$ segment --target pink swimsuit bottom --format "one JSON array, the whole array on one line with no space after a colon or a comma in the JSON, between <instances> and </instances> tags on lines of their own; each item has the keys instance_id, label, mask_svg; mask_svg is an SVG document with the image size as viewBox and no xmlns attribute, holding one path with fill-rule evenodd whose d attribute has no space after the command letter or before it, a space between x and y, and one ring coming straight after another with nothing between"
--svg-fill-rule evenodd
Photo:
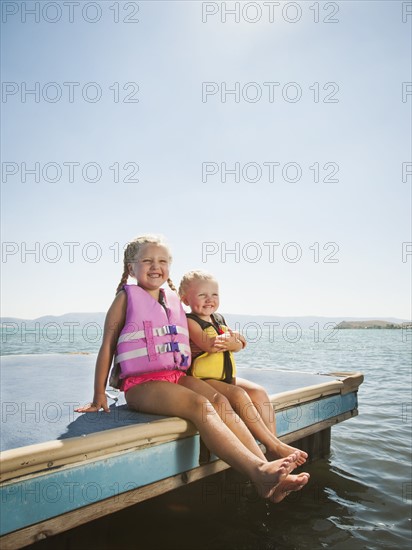
<instances>
[{"instance_id":1,"label":"pink swimsuit bottom","mask_svg":"<svg viewBox=\"0 0 412 550\"><path fill-rule=\"evenodd\" d=\"M164 370L160 371L151 373L147 373L140 376L133 376L125 378L122 382L120 390L126 393L126 392L134 386L140 384L147 382L156 381L165 381L173 383L178 383L179 379L186 374L184 371L174 370Z\"/></svg>"}]
</instances>

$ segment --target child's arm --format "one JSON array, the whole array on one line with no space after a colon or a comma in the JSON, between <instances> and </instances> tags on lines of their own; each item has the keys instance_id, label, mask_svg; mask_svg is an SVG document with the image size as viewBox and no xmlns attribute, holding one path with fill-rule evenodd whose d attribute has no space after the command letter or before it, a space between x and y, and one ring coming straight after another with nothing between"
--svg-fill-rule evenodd
<instances>
[{"instance_id":1,"label":"child's arm","mask_svg":"<svg viewBox=\"0 0 412 550\"><path fill-rule=\"evenodd\" d=\"M210 337L203 331L201 327L197 322L192 319L188 318L188 326L190 338L198 348L205 352L214 353L222 350L216 349L215 344L216 337Z\"/></svg>"},{"instance_id":2,"label":"child's arm","mask_svg":"<svg viewBox=\"0 0 412 550\"><path fill-rule=\"evenodd\" d=\"M198 348L205 352L210 353L222 352L226 350L236 352L244 348L246 344L246 339L237 332L230 330L224 334L218 335L214 337L210 337L204 332L199 324L192 319L188 318L188 325L190 338Z\"/></svg>"},{"instance_id":3,"label":"child's arm","mask_svg":"<svg viewBox=\"0 0 412 550\"><path fill-rule=\"evenodd\" d=\"M117 340L125 321L126 306L127 300L126 293L122 290L116 297L108 311L105 322L102 344L97 357L95 372L94 391L93 402L81 408L75 409L78 412L95 412L103 408L105 412L110 412L107 402L107 398L105 392L109 371L116 348Z\"/></svg>"}]
</instances>

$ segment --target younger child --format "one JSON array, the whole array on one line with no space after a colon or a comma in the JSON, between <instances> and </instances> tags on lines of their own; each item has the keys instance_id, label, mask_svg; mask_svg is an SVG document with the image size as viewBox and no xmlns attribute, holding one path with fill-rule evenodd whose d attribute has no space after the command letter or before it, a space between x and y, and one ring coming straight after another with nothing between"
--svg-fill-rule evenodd
<instances>
[{"instance_id":1,"label":"younger child","mask_svg":"<svg viewBox=\"0 0 412 550\"><path fill-rule=\"evenodd\" d=\"M236 369L233 353L244 349L247 340L241 335L228 327L222 315L216 313L219 306L219 292L217 280L210 274L202 271L190 271L184 275L180 284L179 291L182 302L191 308L191 313L187 314L192 356L192 365L188 372L193 376L204 380L221 394L225 396L235 411L245 423L253 435L264 444L270 457L284 457L297 450L281 442L276 436L276 427L273 407L264 388L248 380L236 377ZM299 466L306 461L307 453L301 450L298 462Z\"/></svg>"}]
</instances>

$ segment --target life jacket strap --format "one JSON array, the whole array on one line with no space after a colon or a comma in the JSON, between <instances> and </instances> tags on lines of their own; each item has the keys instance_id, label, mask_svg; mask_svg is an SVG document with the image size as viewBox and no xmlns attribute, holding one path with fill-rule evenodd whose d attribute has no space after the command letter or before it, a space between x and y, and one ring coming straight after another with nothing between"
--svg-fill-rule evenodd
<instances>
[{"instance_id":1,"label":"life jacket strap","mask_svg":"<svg viewBox=\"0 0 412 550\"><path fill-rule=\"evenodd\" d=\"M178 325L166 325L159 327L151 328L153 336L158 336L173 335L182 334L188 337L189 334L187 329ZM118 344L127 341L131 341L138 340L143 338L147 338L147 330L138 331L127 333L125 333L118 338Z\"/></svg>"},{"instance_id":2,"label":"life jacket strap","mask_svg":"<svg viewBox=\"0 0 412 550\"><path fill-rule=\"evenodd\" d=\"M159 354L165 353L176 352L180 352L182 357L182 361L181 366L187 366L187 361L186 356L188 357L190 353L190 347L184 344L176 342L169 342L165 344L154 345L155 352ZM115 364L132 359L148 355L148 348L146 347L141 348L118 354L115 358Z\"/></svg>"},{"instance_id":3,"label":"life jacket strap","mask_svg":"<svg viewBox=\"0 0 412 550\"><path fill-rule=\"evenodd\" d=\"M144 329L144 333L146 341L147 347L147 353L150 361L156 361L158 354L156 350L154 339L152 321L143 321Z\"/></svg>"}]
</instances>

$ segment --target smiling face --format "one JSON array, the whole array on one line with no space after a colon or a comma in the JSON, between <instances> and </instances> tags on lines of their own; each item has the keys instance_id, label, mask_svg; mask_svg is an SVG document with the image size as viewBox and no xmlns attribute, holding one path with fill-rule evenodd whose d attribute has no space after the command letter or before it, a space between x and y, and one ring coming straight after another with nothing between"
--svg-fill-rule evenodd
<instances>
[{"instance_id":1,"label":"smiling face","mask_svg":"<svg viewBox=\"0 0 412 550\"><path fill-rule=\"evenodd\" d=\"M182 297L183 303L189 306L192 312L201 318L208 321L210 320L210 316L219 308L219 290L217 281L212 279L208 280L194 280L189 283Z\"/></svg>"},{"instance_id":2,"label":"smiling face","mask_svg":"<svg viewBox=\"0 0 412 550\"><path fill-rule=\"evenodd\" d=\"M167 248L163 246L155 244L145 244L140 249L133 261L128 264L130 277L131 276L137 279L139 286L151 294L157 299L159 295L159 289L164 282L168 279L169 275L170 254Z\"/></svg>"}]
</instances>

